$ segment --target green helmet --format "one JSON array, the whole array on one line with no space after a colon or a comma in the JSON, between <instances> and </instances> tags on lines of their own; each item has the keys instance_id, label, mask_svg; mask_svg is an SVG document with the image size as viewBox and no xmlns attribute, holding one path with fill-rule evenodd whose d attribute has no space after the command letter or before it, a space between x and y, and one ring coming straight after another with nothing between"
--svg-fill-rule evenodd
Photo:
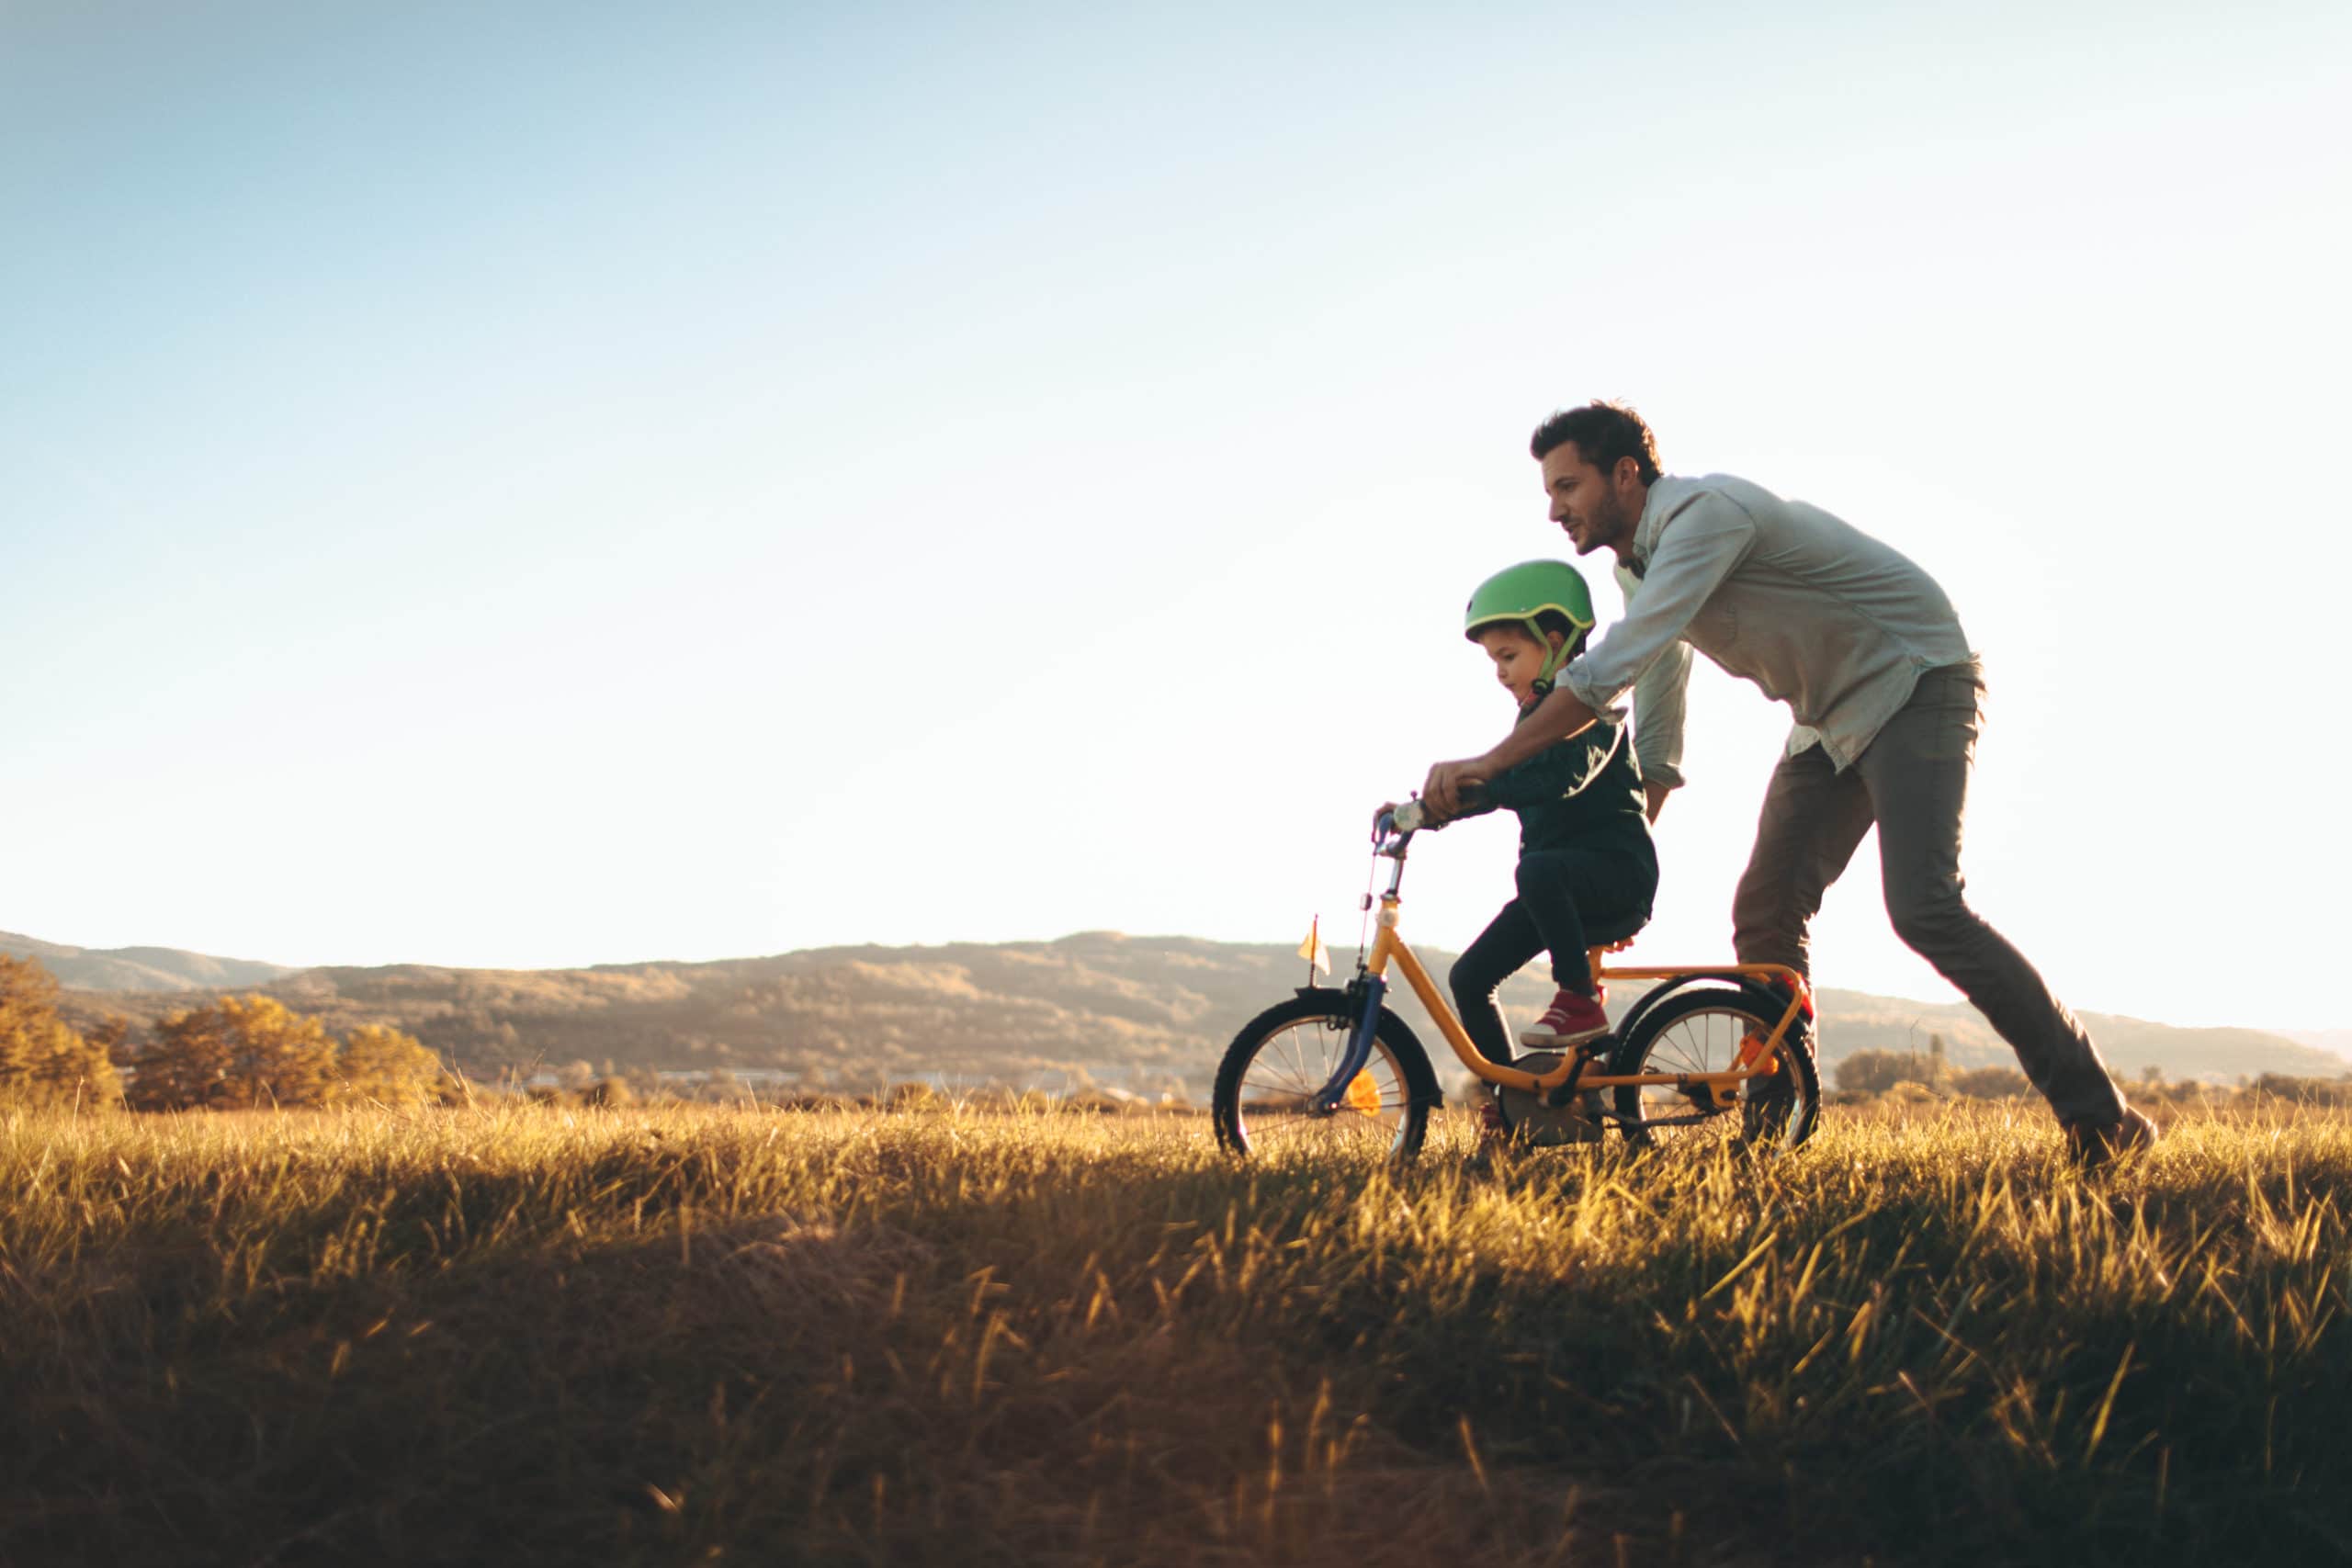
<instances>
[{"instance_id":1,"label":"green helmet","mask_svg":"<svg viewBox=\"0 0 2352 1568\"><path fill-rule=\"evenodd\" d=\"M1587 582L1575 566L1559 560L1532 560L1515 565L1487 578L1474 592L1465 607L1464 636L1475 642L1480 630L1498 624L1520 625L1539 643L1548 647L1548 640L1535 617L1544 611L1556 611L1576 628L1558 649L1550 649L1538 677L1547 683L1566 660L1579 635L1596 624Z\"/></svg>"}]
</instances>

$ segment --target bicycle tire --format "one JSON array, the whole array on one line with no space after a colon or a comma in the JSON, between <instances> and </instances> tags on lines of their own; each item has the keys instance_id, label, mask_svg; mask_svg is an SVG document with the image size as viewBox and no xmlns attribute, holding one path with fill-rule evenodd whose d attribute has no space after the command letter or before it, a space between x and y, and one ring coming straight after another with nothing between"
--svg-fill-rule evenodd
<instances>
[{"instance_id":1,"label":"bicycle tire","mask_svg":"<svg viewBox=\"0 0 2352 1568\"><path fill-rule=\"evenodd\" d=\"M1731 1107L1714 1108L1702 1089L1685 1091L1670 1086L1622 1085L1612 1090L1619 1124L1630 1145L1650 1146L1727 1143L1750 1150L1796 1149L1817 1127L1820 1106L1819 1075L1799 1020L1774 1048L1780 1070L1742 1083ZM1730 1069L1745 1038L1751 1032L1769 1037L1786 1008L1784 1000L1754 991L1711 987L1668 997L1639 1019L1610 1053L1609 1074L1720 1072Z\"/></svg>"},{"instance_id":2,"label":"bicycle tire","mask_svg":"<svg viewBox=\"0 0 2352 1568\"><path fill-rule=\"evenodd\" d=\"M1402 1161L1418 1156L1426 1136L1430 1110L1442 1099L1426 1052L1406 1024L1385 1007L1378 1014L1372 1054L1358 1082L1370 1078L1368 1098L1325 1114L1308 1111L1304 1102L1337 1071L1356 1018L1345 992L1317 989L1273 1007L1244 1025L1228 1047L1219 1067L1212 1100L1213 1121L1219 1145L1245 1159L1289 1148L1340 1150L1385 1148L1389 1157Z\"/></svg>"}]
</instances>

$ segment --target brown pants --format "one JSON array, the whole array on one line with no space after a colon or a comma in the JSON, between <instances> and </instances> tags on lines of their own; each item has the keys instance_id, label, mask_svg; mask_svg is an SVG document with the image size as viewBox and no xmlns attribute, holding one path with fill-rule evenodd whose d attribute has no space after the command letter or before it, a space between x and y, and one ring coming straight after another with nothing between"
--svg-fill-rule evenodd
<instances>
[{"instance_id":1,"label":"brown pants","mask_svg":"<svg viewBox=\"0 0 2352 1568\"><path fill-rule=\"evenodd\" d=\"M1849 770L1839 773L1819 745L1781 761L1767 790L1754 851L1734 899L1735 949L1741 963L1781 963L1809 975L1807 931L1827 887L1843 872L1869 827L1878 825L1883 896L1896 934L1961 991L2015 1051L2025 1073L2062 1120L2111 1124L2122 1114L2123 1102L2089 1036L2022 954L1966 906L1959 861L1967 784L1981 720L1984 682L1974 661L1925 671L1909 699Z\"/></svg>"}]
</instances>

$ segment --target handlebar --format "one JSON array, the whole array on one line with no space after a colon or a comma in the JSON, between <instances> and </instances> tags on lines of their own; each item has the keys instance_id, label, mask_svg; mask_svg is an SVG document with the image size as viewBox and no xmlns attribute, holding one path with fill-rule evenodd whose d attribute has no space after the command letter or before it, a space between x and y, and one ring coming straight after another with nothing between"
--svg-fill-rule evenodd
<instances>
[{"instance_id":1,"label":"handlebar","mask_svg":"<svg viewBox=\"0 0 2352 1568\"><path fill-rule=\"evenodd\" d=\"M1416 797L1376 814L1373 836L1375 854L1397 861L1396 877L1400 879L1409 838L1423 829L1442 825L1442 819L1432 822L1432 813L1425 801ZM1486 790L1484 782L1473 780L1464 783L1462 792L1465 802L1483 809ZM1392 878L1390 892L1396 892L1396 880Z\"/></svg>"},{"instance_id":2,"label":"handlebar","mask_svg":"<svg viewBox=\"0 0 2352 1568\"><path fill-rule=\"evenodd\" d=\"M1431 815L1425 801L1414 797L1379 815L1375 818L1374 841L1377 844L1389 838L1402 839L1424 829L1441 825L1430 820ZM1464 802L1476 806L1482 803L1485 793L1484 784L1471 780L1463 786Z\"/></svg>"},{"instance_id":3,"label":"handlebar","mask_svg":"<svg viewBox=\"0 0 2352 1568\"><path fill-rule=\"evenodd\" d=\"M1378 814L1374 821L1373 838L1375 854L1385 856L1403 862L1409 839L1425 825L1427 814L1422 803L1416 798Z\"/></svg>"}]
</instances>

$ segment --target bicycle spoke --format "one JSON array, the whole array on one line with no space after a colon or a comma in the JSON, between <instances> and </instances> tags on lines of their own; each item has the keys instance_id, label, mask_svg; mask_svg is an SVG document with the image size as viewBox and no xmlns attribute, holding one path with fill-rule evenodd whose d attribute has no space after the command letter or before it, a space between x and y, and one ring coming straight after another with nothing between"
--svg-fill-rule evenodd
<instances>
[{"instance_id":1,"label":"bicycle spoke","mask_svg":"<svg viewBox=\"0 0 2352 1568\"><path fill-rule=\"evenodd\" d=\"M1244 1032L1230 1050L1217 1089L1218 1138L1239 1154L1257 1149L1384 1150L1392 1155L1408 1155L1419 1146L1428 1111L1418 1102L1392 1040L1374 1034L1366 1061L1344 1082L1338 1081L1352 1041L1355 1021L1336 1010L1317 1010L1275 1019L1260 1033ZM1331 1102L1316 1103L1328 1089Z\"/></svg>"},{"instance_id":2,"label":"bicycle spoke","mask_svg":"<svg viewBox=\"0 0 2352 1568\"><path fill-rule=\"evenodd\" d=\"M1303 1055L1303 1047L1298 1038L1299 1031L1296 1025L1282 1032L1278 1039L1282 1050L1288 1055L1302 1079L1306 1077L1307 1073Z\"/></svg>"},{"instance_id":3,"label":"bicycle spoke","mask_svg":"<svg viewBox=\"0 0 2352 1568\"><path fill-rule=\"evenodd\" d=\"M1336 1055L1332 1048L1332 1039L1338 1034L1317 1022L1290 1029L1282 1036L1284 1046L1300 1065L1301 1075L1306 1081L1308 1094L1319 1091L1333 1075L1345 1050L1343 1038Z\"/></svg>"},{"instance_id":4,"label":"bicycle spoke","mask_svg":"<svg viewBox=\"0 0 2352 1568\"><path fill-rule=\"evenodd\" d=\"M1294 1144L1311 1137L1341 1144L1390 1137L1408 1101L1404 1088L1384 1051L1376 1049L1365 1070L1373 1076L1377 1111L1370 1112L1345 1101L1327 1111L1310 1109L1307 1103L1337 1072L1344 1053L1344 1033L1314 1021L1287 1028L1269 1039L1240 1081L1240 1117L1253 1142L1274 1140ZM1288 1079L1261 1077L1253 1069L1261 1066ZM1271 1104L1263 1097L1271 1094L1278 1098Z\"/></svg>"},{"instance_id":5,"label":"bicycle spoke","mask_svg":"<svg viewBox=\"0 0 2352 1568\"><path fill-rule=\"evenodd\" d=\"M1641 1086L1627 1109L1639 1122L1645 1141L1706 1147L1730 1143L1761 1145L1801 1140L1810 1128L1809 1075L1801 1076L1790 1064L1790 1053L1803 1048L1785 1038L1774 1050L1775 1072L1741 1082L1729 1104L1719 1106L1702 1086L1685 1091L1670 1086ZM1770 1032L1774 1022L1741 998L1709 998L1689 1004L1667 1003L1666 1023L1640 1032L1638 1072L1694 1077L1735 1071L1749 1037Z\"/></svg>"},{"instance_id":6,"label":"bicycle spoke","mask_svg":"<svg viewBox=\"0 0 2352 1568\"><path fill-rule=\"evenodd\" d=\"M1260 1087L1282 1092L1306 1096L1320 1086L1320 1079L1311 1078L1305 1071L1289 1068L1283 1064L1270 1064L1269 1071L1282 1076L1261 1078L1253 1074L1245 1076L1242 1081L1242 1088Z\"/></svg>"}]
</instances>

